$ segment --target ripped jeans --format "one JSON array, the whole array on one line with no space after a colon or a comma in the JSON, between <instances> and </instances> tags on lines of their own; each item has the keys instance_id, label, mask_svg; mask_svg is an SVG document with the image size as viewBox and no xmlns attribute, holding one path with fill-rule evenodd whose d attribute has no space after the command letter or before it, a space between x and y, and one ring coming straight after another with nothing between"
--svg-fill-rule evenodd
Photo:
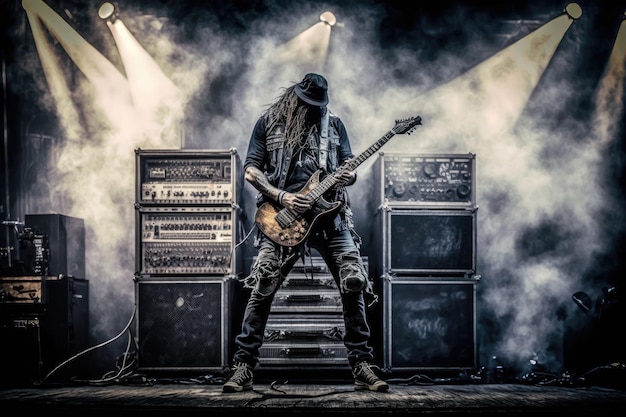
<instances>
[{"instance_id":1,"label":"ripped jeans","mask_svg":"<svg viewBox=\"0 0 626 417\"><path fill-rule=\"evenodd\" d=\"M252 290L246 306L240 332L235 339L236 349L233 358L234 362L244 362L254 367L258 364L259 351L262 345L266 326L274 296L289 272L298 259L299 251L295 248L288 253L287 248L282 248L261 233L258 245L258 255L250 275L244 280L244 285ZM347 274L361 273L365 282L369 282L357 247L350 230L328 230L324 232L312 233L308 238L308 246L317 250L326 263L340 292L345 329L343 341L347 349L347 355L350 366L361 360L371 361L373 357L373 350L369 343L370 337L370 329L367 322L364 295L364 291L350 292L342 290L342 274L344 279Z\"/></svg>"}]
</instances>

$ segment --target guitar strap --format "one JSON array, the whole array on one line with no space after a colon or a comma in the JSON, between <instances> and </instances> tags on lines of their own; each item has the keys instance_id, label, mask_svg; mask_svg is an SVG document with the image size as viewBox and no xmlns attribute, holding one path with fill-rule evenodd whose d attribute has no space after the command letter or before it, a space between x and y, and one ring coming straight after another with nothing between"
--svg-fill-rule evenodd
<instances>
[{"instance_id":1,"label":"guitar strap","mask_svg":"<svg viewBox=\"0 0 626 417\"><path fill-rule=\"evenodd\" d=\"M327 108L325 113L321 120L320 129L320 142L319 163L319 167L325 171L326 169L328 153L328 134L329 116L329 112Z\"/></svg>"}]
</instances>

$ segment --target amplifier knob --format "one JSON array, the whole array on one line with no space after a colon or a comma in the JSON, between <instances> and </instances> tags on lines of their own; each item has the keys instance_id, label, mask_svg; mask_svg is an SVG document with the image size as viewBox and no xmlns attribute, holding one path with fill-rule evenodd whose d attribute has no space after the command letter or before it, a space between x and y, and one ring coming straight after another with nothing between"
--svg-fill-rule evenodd
<instances>
[{"instance_id":1,"label":"amplifier knob","mask_svg":"<svg viewBox=\"0 0 626 417\"><path fill-rule=\"evenodd\" d=\"M403 184L399 184L393 187L393 195L396 197L401 197L405 194L406 190L405 185Z\"/></svg>"},{"instance_id":2,"label":"amplifier knob","mask_svg":"<svg viewBox=\"0 0 626 417\"><path fill-rule=\"evenodd\" d=\"M436 177L438 173L437 172L436 165L433 163L426 163L423 168L423 171L426 177Z\"/></svg>"},{"instance_id":3,"label":"amplifier knob","mask_svg":"<svg viewBox=\"0 0 626 417\"><path fill-rule=\"evenodd\" d=\"M465 198L466 198L470 195L471 191L471 189L468 185L464 184L460 184L457 189L457 193L460 197Z\"/></svg>"}]
</instances>

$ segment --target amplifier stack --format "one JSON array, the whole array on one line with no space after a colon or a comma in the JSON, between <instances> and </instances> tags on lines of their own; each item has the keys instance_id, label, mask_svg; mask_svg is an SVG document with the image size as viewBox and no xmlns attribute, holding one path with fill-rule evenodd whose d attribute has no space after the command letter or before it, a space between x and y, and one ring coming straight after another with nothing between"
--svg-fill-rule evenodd
<instances>
[{"instance_id":1,"label":"amplifier stack","mask_svg":"<svg viewBox=\"0 0 626 417\"><path fill-rule=\"evenodd\" d=\"M477 365L475 295L479 277L476 273L476 241L477 215L475 173L475 154L398 154L381 152L374 164L374 175L376 218L372 232L373 254L370 258L372 273L379 281L383 296L381 324L384 369L392 371L472 369Z\"/></svg>"},{"instance_id":2,"label":"amplifier stack","mask_svg":"<svg viewBox=\"0 0 626 417\"><path fill-rule=\"evenodd\" d=\"M340 369L348 367L347 350L343 342L345 330L340 292L328 267L316 251L312 251L312 255L307 255L298 260L276 293L265 331L263 345L260 350L259 370L274 369L290 370L305 369ZM363 262L366 268L368 264L367 258L363 257Z\"/></svg>"},{"instance_id":3,"label":"amplifier stack","mask_svg":"<svg viewBox=\"0 0 626 417\"><path fill-rule=\"evenodd\" d=\"M136 149L136 269L135 286L137 313L138 369L144 371L221 371L228 364L231 335L230 316L235 278L240 269L240 260L236 251L239 241L240 220L241 164L236 150L148 150Z\"/></svg>"},{"instance_id":4,"label":"amplifier stack","mask_svg":"<svg viewBox=\"0 0 626 417\"><path fill-rule=\"evenodd\" d=\"M57 369L59 365L88 346L89 332L89 281L85 278L85 227L83 219L54 213L50 214L26 214L24 223L9 221L1 223L6 226L11 226L17 239L17 246L8 245L0 254L1 261L0 274L0 355L4 360L3 368L0 372L0 387L10 387L39 383L55 368L54 378L73 377L82 370L80 362L71 362Z\"/></svg>"}]
</instances>

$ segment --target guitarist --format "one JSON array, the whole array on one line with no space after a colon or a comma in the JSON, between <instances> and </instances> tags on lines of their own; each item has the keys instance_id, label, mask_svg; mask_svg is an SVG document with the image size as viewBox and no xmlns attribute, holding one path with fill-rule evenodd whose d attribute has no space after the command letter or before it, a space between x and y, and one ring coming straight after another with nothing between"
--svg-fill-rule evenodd
<instances>
[{"instance_id":1,"label":"guitarist","mask_svg":"<svg viewBox=\"0 0 626 417\"><path fill-rule=\"evenodd\" d=\"M240 331L235 340L235 351L230 372L223 386L223 392L237 392L252 389L254 369L258 362L259 352L274 295L302 252L311 248L316 249L327 264L340 292L345 326L344 342L355 381L355 390L387 391L390 386L376 374L377 367L373 364L373 350L370 344L370 330L366 316L364 294L374 295L360 256L360 237L354 232L351 212L345 187L355 183L357 175L354 171L336 171L343 162L354 157L343 121L325 107L329 102L327 80L319 74L309 73L299 82L284 89L257 121L251 136L244 165L245 179L258 190L258 207L270 204L278 210L284 208L313 222L312 229L302 233L307 236L302 242L292 246L282 245L279 239L261 231L260 223L272 230L281 229L273 215L255 219L260 230L254 245L259 252L249 276L244 279L244 286L251 289ZM322 201L338 203L326 211L316 207L317 202L307 194L307 183L315 174L339 176L337 185L326 192ZM316 210L316 219L308 215ZM290 231L296 239L299 231Z\"/></svg>"}]
</instances>

